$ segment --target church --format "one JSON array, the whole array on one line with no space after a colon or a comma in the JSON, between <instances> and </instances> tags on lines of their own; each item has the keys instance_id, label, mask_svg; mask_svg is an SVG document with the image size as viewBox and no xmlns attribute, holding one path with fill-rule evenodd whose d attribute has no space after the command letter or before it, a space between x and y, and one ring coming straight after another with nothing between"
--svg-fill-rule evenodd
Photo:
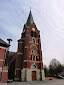
<instances>
[{"instance_id":1,"label":"church","mask_svg":"<svg viewBox=\"0 0 64 85\"><path fill-rule=\"evenodd\" d=\"M40 81L41 80L45 80L44 70L43 66L42 57L41 42L40 37L40 32L37 28L35 23L34 22L34 21L31 11L30 11L27 21L24 25L23 30L21 34L21 37L18 41L18 47L17 52L8 52L7 55L5 63L5 65L8 65L8 77L14 79L16 81L32 81L36 80Z\"/></svg>"}]
</instances>

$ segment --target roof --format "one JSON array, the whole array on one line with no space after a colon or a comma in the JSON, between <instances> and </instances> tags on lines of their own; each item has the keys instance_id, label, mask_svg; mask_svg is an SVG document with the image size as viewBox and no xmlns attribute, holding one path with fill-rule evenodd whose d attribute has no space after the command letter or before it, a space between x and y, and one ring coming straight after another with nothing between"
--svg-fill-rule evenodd
<instances>
[{"instance_id":1,"label":"roof","mask_svg":"<svg viewBox=\"0 0 64 85\"><path fill-rule=\"evenodd\" d=\"M4 46L4 47L8 47L11 46L0 38L0 44Z\"/></svg>"},{"instance_id":2,"label":"roof","mask_svg":"<svg viewBox=\"0 0 64 85\"><path fill-rule=\"evenodd\" d=\"M22 37L21 39L17 40L19 41L23 41Z\"/></svg>"},{"instance_id":3,"label":"roof","mask_svg":"<svg viewBox=\"0 0 64 85\"><path fill-rule=\"evenodd\" d=\"M7 55L9 56L7 57L12 57L17 53L15 52L8 51Z\"/></svg>"},{"instance_id":4,"label":"roof","mask_svg":"<svg viewBox=\"0 0 64 85\"><path fill-rule=\"evenodd\" d=\"M34 23L34 21L32 16L31 9L27 20L26 25L29 26Z\"/></svg>"}]
</instances>

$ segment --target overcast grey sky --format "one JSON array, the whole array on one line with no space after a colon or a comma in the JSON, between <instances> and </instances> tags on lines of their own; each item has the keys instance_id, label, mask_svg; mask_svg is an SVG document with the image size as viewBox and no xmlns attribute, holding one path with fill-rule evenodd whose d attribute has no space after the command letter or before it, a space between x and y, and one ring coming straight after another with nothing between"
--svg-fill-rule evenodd
<instances>
[{"instance_id":1,"label":"overcast grey sky","mask_svg":"<svg viewBox=\"0 0 64 85\"><path fill-rule=\"evenodd\" d=\"M13 42L11 42L11 46L10 50L13 51L17 51L17 41L21 36L22 31L24 23L25 24L27 20L27 16L28 17L30 10L30 6L31 8L32 13L34 20L34 21L38 29L39 31L40 29L41 38L42 50L43 60L44 64L49 65L50 60L54 58L55 58L61 62L63 65L64 63L64 0L0 0L0 38L1 38L6 41L7 38L9 38L13 39Z\"/></svg>"}]
</instances>

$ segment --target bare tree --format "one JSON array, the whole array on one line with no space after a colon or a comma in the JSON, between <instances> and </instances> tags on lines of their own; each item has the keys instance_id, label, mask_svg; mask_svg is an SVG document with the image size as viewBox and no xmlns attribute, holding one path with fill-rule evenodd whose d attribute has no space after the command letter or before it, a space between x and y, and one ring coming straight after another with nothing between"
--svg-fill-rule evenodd
<instances>
[{"instance_id":1,"label":"bare tree","mask_svg":"<svg viewBox=\"0 0 64 85\"><path fill-rule=\"evenodd\" d=\"M59 74L57 73L61 73L63 68L63 67L60 62L55 59L53 59L50 61L49 70L50 76L54 76Z\"/></svg>"}]
</instances>

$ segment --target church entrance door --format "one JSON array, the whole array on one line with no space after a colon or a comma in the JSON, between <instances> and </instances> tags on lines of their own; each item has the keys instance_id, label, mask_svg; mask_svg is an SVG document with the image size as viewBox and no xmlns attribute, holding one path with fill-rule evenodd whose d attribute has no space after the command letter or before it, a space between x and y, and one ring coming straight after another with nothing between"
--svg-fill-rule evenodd
<instances>
[{"instance_id":1,"label":"church entrance door","mask_svg":"<svg viewBox=\"0 0 64 85\"><path fill-rule=\"evenodd\" d=\"M32 80L36 80L36 71L32 71Z\"/></svg>"}]
</instances>

